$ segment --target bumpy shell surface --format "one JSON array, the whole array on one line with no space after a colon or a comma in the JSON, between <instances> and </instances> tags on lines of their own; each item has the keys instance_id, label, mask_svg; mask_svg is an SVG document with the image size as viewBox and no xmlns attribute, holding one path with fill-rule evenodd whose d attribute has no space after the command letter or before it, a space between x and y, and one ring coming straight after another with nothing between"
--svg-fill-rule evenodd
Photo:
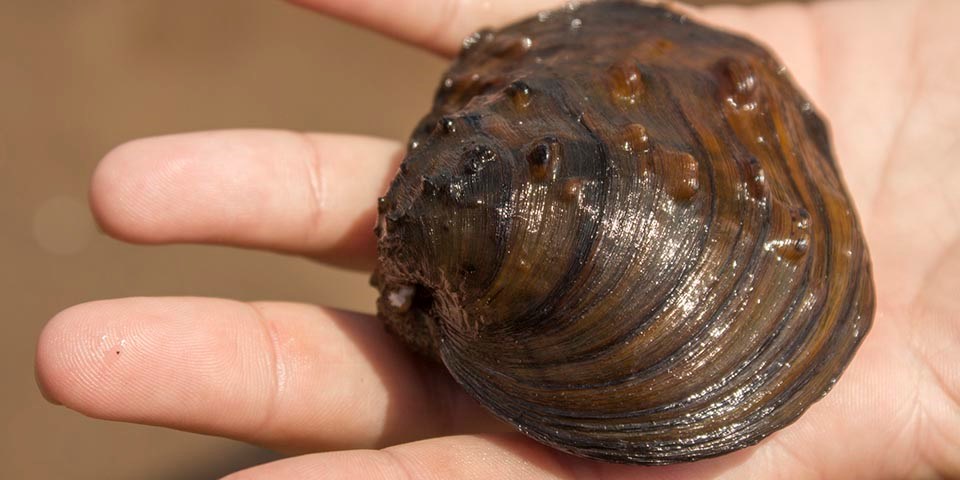
<instances>
[{"instance_id":1,"label":"bumpy shell surface","mask_svg":"<svg viewBox=\"0 0 960 480\"><path fill-rule=\"evenodd\" d=\"M614 0L544 13L496 32L482 31L465 40L463 52L440 86L433 109L414 133L409 154L379 207L379 268L372 281L382 293L377 308L389 328L418 350L442 360L454 377L487 408L540 442L581 456L617 462L659 464L714 456L752 444L789 423L832 387L870 326L874 305L870 263L858 221L834 160L824 124L772 55L748 39L702 26L664 8Z\"/></svg>"}]
</instances>

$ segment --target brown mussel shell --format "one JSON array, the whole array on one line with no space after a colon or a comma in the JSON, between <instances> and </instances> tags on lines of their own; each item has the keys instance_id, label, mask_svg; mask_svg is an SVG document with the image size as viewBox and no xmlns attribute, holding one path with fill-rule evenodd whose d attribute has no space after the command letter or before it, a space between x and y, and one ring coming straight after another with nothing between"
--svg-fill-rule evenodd
<instances>
[{"instance_id":1,"label":"brown mussel shell","mask_svg":"<svg viewBox=\"0 0 960 480\"><path fill-rule=\"evenodd\" d=\"M379 313L388 327L415 349L442 361L460 384L490 410L540 442L580 456L622 463L662 464L714 456L750 445L793 421L830 389L853 355L871 323L875 302L869 258L858 220L833 157L825 124L772 55L751 40L700 25L666 8L627 1L605 1L547 12L497 31L482 31L469 37L438 90L435 105L413 134L408 155L381 204L377 228L379 265L372 281L380 291Z\"/></svg>"}]
</instances>

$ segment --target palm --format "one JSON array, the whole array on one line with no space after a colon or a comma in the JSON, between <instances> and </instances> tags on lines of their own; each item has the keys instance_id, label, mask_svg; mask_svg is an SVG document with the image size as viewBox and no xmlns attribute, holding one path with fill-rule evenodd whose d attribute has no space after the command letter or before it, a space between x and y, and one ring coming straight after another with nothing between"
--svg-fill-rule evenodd
<instances>
[{"instance_id":1,"label":"palm","mask_svg":"<svg viewBox=\"0 0 960 480\"><path fill-rule=\"evenodd\" d=\"M784 471L831 478L906 476L960 470L960 353L960 252L960 172L950 155L960 132L960 93L953 82L960 77L960 36L948 34L960 3L941 2L857 2L750 9L715 9L697 13L705 19L755 36L776 50L833 125L837 155L864 224L875 267L879 308L873 329L836 389L794 424L756 446L731 455L692 464L655 468L606 465L558 454L511 432L488 416L437 368L413 358L370 317L303 305L272 303L247 304L213 299L123 299L80 305L58 315L44 331L37 354L38 378L50 398L94 417L154 424L233 437L294 452L395 446L381 451L359 450L305 455L262 466L246 473L274 478L297 477L313 471L350 479L380 471L384 477L477 478L549 478L606 474L613 478L761 477ZM367 138L275 132L216 132L139 141L112 152L96 173L92 193L94 213L111 234L135 242L219 242L306 254L341 265L368 268L373 258L370 233L352 233L355 225L371 225L371 209L356 210L381 192L403 150L395 143ZM443 8L426 8L426 0L408 0L380 10L334 0L299 0L303 3L449 55L460 37L481 24L500 22L558 2L439 2ZM374 173L366 183L328 182L360 168ZM221 174L227 161L235 174L212 187L208 179Z\"/></svg>"}]
</instances>

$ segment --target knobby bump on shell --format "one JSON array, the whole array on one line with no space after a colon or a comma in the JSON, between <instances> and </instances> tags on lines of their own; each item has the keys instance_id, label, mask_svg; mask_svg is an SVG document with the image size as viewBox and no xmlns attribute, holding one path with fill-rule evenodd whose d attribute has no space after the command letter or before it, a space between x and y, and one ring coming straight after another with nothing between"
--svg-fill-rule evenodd
<instances>
[{"instance_id":1,"label":"knobby bump on shell","mask_svg":"<svg viewBox=\"0 0 960 480\"><path fill-rule=\"evenodd\" d=\"M408 156L380 205L377 229L379 265L372 282L379 290L378 312L388 327L414 349L443 362L458 382L487 408L538 441L577 455L614 462L660 464L711 457L750 445L793 421L832 387L870 326L875 301L868 253L854 209L834 161L825 125L773 56L750 40L697 24L665 8L611 0L547 12L494 32L487 29L470 36L438 89L434 108L414 131Z\"/></svg>"}]
</instances>

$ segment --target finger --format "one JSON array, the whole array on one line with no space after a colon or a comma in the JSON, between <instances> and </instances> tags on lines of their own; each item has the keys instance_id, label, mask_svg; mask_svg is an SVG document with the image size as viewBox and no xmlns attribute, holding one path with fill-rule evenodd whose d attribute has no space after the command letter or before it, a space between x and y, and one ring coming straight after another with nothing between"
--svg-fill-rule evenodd
<instances>
[{"instance_id":1,"label":"finger","mask_svg":"<svg viewBox=\"0 0 960 480\"><path fill-rule=\"evenodd\" d=\"M378 31L394 38L426 48L442 55L451 56L457 52L464 37L481 27L499 27L509 22L542 10L554 8L563 4L563 0L529 0L522 2L511 0L488 0L484 1L464 0L288 0L293 3L300 4L338 18Z\"/></svg>"},{"instance_id":2,"label":"finger","mask_svg":"<svg viewBox=\"0 0 960 480\"><path fill-rule=\"evenodd\" d=\"M45 328L39 340L36 362L38 383L49 399L92 417L156 425L234 438L286 450L301 451L379 446L458 431L487 430L501 428L438 367L411 356L373 317L297 304L275 303L246 303L216 299L184 298L132 298L95 302L73 307L57 315Z\"/></svg>"},{"instance_id":3,"label":"finger","mask_svg":"<svg viewBox=\"0 0 960 480\"><path fill-rule=\"evenodd\" d=\"M770 451L776 447L757 446L717 458L690 463L656 467L641 467L630 465L617 465L578 458L536 443L516 433L486 434L437 438L401 445L378 451L358 450L305 455L273 462L248 469L227 477L231 480L252 479L318 478L333 479L373 478L380 479L481 479L500 478L545 480L603 478L610 480L670 480L764 478L783 471L795 471L790 460Z\"/></svg>"},{"instance_id":4,"label":"finger","mask_svg":"<svg viewBox=\"0 0 960 480\"><path fill-rule=\"evenodd\" d=\"M219 243L284 251L312 256L331 263L369 269L375 258L375 238L372 231L375 220L376 198L383 193L404 152L396 142L356 136L268 131L219 131L166 136L133 141L111 151L96 169L91 185L91 203L96 219L108 233L124 240L140 243L161 243L182 242Z\"/></svg>"}]
</instances>

